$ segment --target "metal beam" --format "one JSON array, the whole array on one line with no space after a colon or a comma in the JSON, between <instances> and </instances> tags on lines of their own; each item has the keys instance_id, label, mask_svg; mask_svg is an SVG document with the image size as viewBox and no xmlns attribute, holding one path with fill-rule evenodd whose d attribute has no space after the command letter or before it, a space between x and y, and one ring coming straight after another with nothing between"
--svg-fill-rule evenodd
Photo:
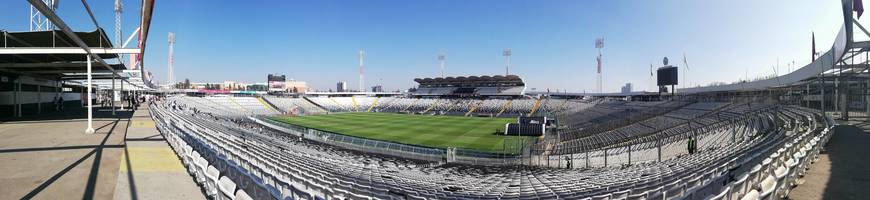
<instances>
[{"instance_id":1,"label":"metal beam","mask_svg":"<svg viewBox=\"0 0 870 200\"><path fill-rule=\"evenodd\" d=\"M0 48L0 54L88 54L88 51L82 48L74 47L9 47L7 48ZM134 48L91 48L89 53L96 54L139 54L142 49Z\"/></svg>"},{"instance_id":2,"label":"metal beam","mask_svg":"<svg viewBox=\"0 0 870 200\"><path fill-rule=\"evenodd\" d=\"M77 35L71 30L69 26L48 7L45 3L40 0L28 0L29 3L47 18L66 35L76 44L84 50L85 50L87 54L91 56L91 58L87 60L91 63L91 59L95 60L99 63L103 65L109 70L114 72L114 70L104 61L97 55L91 51L90 47Z\"/></svg>"}]
</instances>

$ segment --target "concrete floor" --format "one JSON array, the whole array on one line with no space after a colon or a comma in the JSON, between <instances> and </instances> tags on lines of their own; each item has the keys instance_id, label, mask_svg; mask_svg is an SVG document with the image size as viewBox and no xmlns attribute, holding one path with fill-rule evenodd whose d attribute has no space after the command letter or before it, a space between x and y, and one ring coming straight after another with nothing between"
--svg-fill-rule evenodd
<instances>
[{"instance_id":1,"label":"concrete floor","mask_svg":"<svg viewBox=\"0 0 870 200\"><path fill-rule=\"evenodd\" d=\"M870 122L853 122L846 125L841 125L836 128L834 134L825 148L827 152L819 155L819 160L812 164L806 176L801 179L803 183L792 190L789 195L789 199L802 200L814 200L827 199L834 200L867 199L868 189L870 185L870 153Z\"/></svg>"},{"instance_id":2,"label":"concrete floor","mask_svg":"<svg viewBox=\"0 0 870 200\"><path fill-rule=\"evenodd\" d=\"M115 117L105 112L95 113L94 127L97 133L85 135L84 131L87 126L83 108L68 108L62 113L29 117L0 123L0 160L0 199L109 199L113 195L124 142L123 140L131 112L118 112Z\"/></svg>"},{"instance_id":3,"label":"concrete floor","mask_svg":"<svg viewBox=\"0 0 870 200\"><path fill-rule=\"evenodd\" d=\"M84 134L87 122L84 108L68 108L63 112L7 120L0 123L0 185L0 199L200 199L204 198L199 188L184 170L174 153L162 139L147 114L147 110L135 112L119 111L113 116L109 108L95 109L94 134ZM130 187L132 181L126 180L135 180L135 187Z\"/></svg>"},{"instance_id":4,"label":"concrete floor","mask_svg":"<svg viewBox=\"0 0 870 200\"><path fill-rule=\"evenodd\" d=\"M177 156L157 130L147 107L143 107L136 111L131 120L126 137L126 146L117 178L117 187L115 188L114 199L205 199L205 197Z\"/></svg>"}]
</instances>

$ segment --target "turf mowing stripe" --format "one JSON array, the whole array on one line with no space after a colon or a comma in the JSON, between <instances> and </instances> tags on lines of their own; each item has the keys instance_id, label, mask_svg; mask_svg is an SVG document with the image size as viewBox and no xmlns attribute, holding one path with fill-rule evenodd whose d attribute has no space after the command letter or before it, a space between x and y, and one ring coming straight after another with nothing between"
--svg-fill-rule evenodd
<instances>
[{"instance_id":1,"label":"turf mowing stripe","mask_svg":"<svg viewBox=\"0 0 870 200\"><path fill-rule=\"evenodd\" d=\"M276 117L283 122L348 135L408 144L443 148L444 147L455 147L494 152L499 152L503 150L504 136L492 134L497 129L503 129L504 123L514 121L514 119L506 118L495 118L448 116L415 115L392 113L376 113L363 112L359 113L340 113L325 115L319 115L299 117Z\"/></svg>"}]
</instances>

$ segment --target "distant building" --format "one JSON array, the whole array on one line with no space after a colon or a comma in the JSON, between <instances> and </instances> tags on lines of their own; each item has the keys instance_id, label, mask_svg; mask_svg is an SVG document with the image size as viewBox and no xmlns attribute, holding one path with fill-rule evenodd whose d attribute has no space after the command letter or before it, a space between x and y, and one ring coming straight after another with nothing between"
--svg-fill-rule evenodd
<instances>
[{"instance_id":1,"label":"distant building","mask_svg":"<svg viewBox=\"0 0 870 200\"><path fill-rule=\"evenodd\" d=\"M336 87L336 91L339 92L346 92L347 90L347 82L345 81L341 81L337 83Z\"/></svg>"},{"instance_id":2,"label":"distant building","mask_svg":"<svg viewBox=\"0 0 870 200\"><path fill-rule=\"evenodd\" d=\"M231 81L224 81L220 89L225 90L234 90L236 91L241 90L245 90L247 85L247 84L239 82Z\"/></svg>"},{"instance_id":3,"label":"distant building","mask_svg":"<svg viewBox=\"0 0 870 200\"><path fill-rule=\"evenodd\" d=\"M245 90L250 91L268 91L269 87L268 87L267 83L252 83L254 84L249 84L247 85Z\"/></svg>"},{"instance_id":4,"label":"distant building","mask_svg":"<svg viewBox=\"0 0 870 200\"><path fill-rule=\"evenodd\" d=\"M626 83L625 85L621 87L621 93L628 93L632 92L632 84L630 83Z\"/></svg>"},{"instance_id":5,"label":"distant building","mask_svg":"<svg viewBox=\"0 0 870 200\"><path fill-rule=\"evenodd\" d=\"M380 85L376 85L372 87L371 90L373 92L384 92L383 87Z\"/></svg>"},{"instance_id":6,"label":"distant building","mask_svg":"<svg viewBox=\"0 0 870 200\"><path fill-rule=\"evenodd\" d=\"M285 86L288 92L295 93L303 93L307 92L308 88L307 83L303 81L297 81L292 79L287 81Z\"/></svg>"}]
</instances>

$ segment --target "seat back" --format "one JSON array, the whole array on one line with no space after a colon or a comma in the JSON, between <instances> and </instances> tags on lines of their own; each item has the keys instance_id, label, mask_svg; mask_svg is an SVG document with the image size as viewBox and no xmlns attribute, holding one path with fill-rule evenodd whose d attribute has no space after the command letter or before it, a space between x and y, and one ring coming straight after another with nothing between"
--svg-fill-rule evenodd
<instances>
[{"instance_id":1,"label":"seat back","mask_svg":"<svg viewBox=\"0 0 870 200\"><path fill-rule=\"evenodd\" d=\"M219 180L218 184L219 188L219 189L224 195L228 197L232 197L236 195L235 194L236 184L226 176L222 176Z\"/></svg>"},{"instance_id":2,"label":"seat back","mask_svg":"<svg viewBox=\"0 0 870 200\"><path fill-rule=\"evenodd\" d=\"M234 198L235 196L234 200L254 200L243 190L238 190L235 195Z\"/></svg>"}]
</instances>

